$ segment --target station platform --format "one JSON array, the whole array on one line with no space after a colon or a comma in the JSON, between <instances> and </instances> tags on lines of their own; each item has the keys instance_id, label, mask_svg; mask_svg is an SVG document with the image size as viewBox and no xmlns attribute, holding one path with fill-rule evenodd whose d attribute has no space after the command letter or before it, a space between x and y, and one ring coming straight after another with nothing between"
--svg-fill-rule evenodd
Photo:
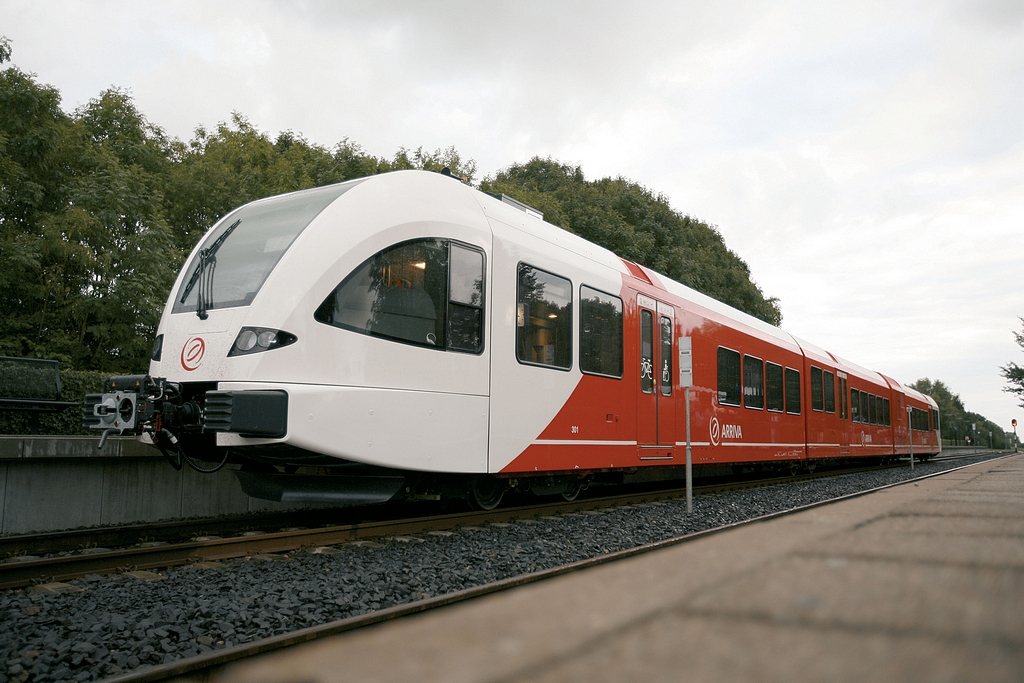
<instances>
[{"instance_id":1,"label":"station platform","mask_svg":"<svg viewBox=\"0 0 1024 683\"><path fill-rule=\"evenodd\" d=\"M239 664L216 680L234 682L421 681L471 682L606 681L1024 681L1024 453L725 532L437 610L307 644Z\"/></svg>"}]
</instances>

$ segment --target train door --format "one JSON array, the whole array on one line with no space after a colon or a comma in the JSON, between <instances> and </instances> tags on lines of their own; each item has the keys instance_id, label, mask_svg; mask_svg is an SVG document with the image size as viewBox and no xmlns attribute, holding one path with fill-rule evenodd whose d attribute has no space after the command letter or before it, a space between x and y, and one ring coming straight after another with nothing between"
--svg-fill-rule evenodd
<instances>
[{"instance_id":1,"label":"train door","mask_svg":"<svg viewBox=\"0 0 1024 683\"><path fill-rule=\"evenodd\" d=\"M640 382L638 397L638 440L642 459L671 459L675 441L675 407L673 401L674 310L671 306L642 295L638 295L640 346Z\"/></svg>"},{"instance_id":2,"label":"train door","mask_svg":"<svg viewBox=\"0 0 1024 683\"><path fill-rule=\"evenodd\" d=\"M850 452L850 421L849 400L848 377L845 372L837 371L838 386L839 390L840 446L840 455L848 455Z\"/></svg>"}]
</instances>

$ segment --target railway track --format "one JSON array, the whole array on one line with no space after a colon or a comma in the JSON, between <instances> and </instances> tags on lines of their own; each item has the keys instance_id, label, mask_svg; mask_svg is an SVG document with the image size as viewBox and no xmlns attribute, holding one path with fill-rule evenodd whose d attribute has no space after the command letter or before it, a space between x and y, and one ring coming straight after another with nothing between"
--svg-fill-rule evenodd
<instances>
[{"instance_id":1,"label":"railway track","mask_svg":"<svg viewBox=\"0 0 1024 683\"><path fill-rule=\"evenodd\" d=\"M254 523L297 518L280 516L236 521L233 530L227 520L205 520L183 523L177 522L4 538L0 547L10 557L0 564L0 590L45 583L52 584L91 574L102 574L125 570L147 570L263 554L292 552L298 549L386 537L413 535L461 527L679 498L685 494L684 487L581 499L571 502L544 503L501 508L487 512L464 512L396 519L360 521L314 528L294 528L273 532L250 530ZM728 482L693 487L695 495L776 485L877 470L879 466L862 468L821 471L810 474ZM39 557L32 553L65 552L71 548L79 549L73 553ZM162 535L192 538L176 542L157 540ZM237 535L221 536L213 532L218 530ZM907 467L908 463L895 463L887 467ZM950 456L943 460L970 456ZM239 526L250 529L239 532Z\"/></svg>"},{"instance_id":2,"label":"railway track","mask_svg":"<svg viewBox=\"0 0 1024 683\"><path fill-rule=\"evenodd\" d=\"M106 683L148 683L188 676L188 680L215 681L215 676L233 663L268 652L326 637L355 630L544 580L702 538L731 529L785 516L909 483L921 481L971 466L972 462L961 466L813 503L766 515L619 551L446 594L371 612L329 623L294 631L289 633L148 668L106 679ZM1013 453L996 455L995 459L1013 457ZM943 458L943 460L966 459L961 456Z\"/></svg>"}]
</instances>

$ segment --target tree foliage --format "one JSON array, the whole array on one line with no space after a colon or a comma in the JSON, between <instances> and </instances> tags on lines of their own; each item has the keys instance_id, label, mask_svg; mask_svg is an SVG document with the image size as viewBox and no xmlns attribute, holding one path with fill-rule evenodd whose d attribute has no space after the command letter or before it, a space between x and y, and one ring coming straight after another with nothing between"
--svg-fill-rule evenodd
<instances>
[{"instance_id":1,"label":"tree foliage","mask_svg":"<svg viewBox=\"0 0 1024 683\"><path fill-rule=\"evenodd\" d=\"M0 274L0 315L4 321L4 333L0 338L0 354L55 357L71 367L113 371L137 368L144 362L166 294L173 280L175 255L162 208L162 185L169 164L166 141L160 131L146 122L127 94L113 88L70 116L61 111L58 91L36 84L32 76L12 67L0 72L0 255L6 267Z\"/></svg>"},{"instance_id":2,"label":"tree foliage","mask_svg":"<svg viewBox=\"0 0 1024 683\"><path fill-rule=\"evenodd\" d=\"M212 130L198 128L190 141L170 139L137 109L129 93L113 87L70 114L61 110L60 92L13 66L0 71L0 259L0 355L57 358L64 368L124 373L146 371L151 341L173 279L194 245L216 220L241 204L264 197L400 169L449 170L473 183L477 165L452 147L434 150L400 148L392 157L375 157L347 139L327 149L289 130L271 138L238 113ZM778 300L765 297L751 281L748 266L726 247L715 228L672 210L665 198L623 178L586 181L580 168L537 158L483 180L482 189L505 192L544 211L550 221L769 322L779 323ZM0 38L0 62L10 57L9 41Z\"/></svg>"},{"instance_id":3,"label":"tree foliage","mask_svg":"<svg viewBox=\"0 0 1024 683\"><path fill-rule=\"evenodd\" d=\"M1011 361L1007 365L1000 368L1002 376L1007 380L1008 384L1004 389L1004 391L1017 395L1020 402L1020 406L1024 408L1024 367L1021 366ZM1024 318L1019 318L1022 328L1021 332L1013 332L1016 342L1024 351Z\"/></svg>"},{"instance_id":4,"label":"tree foliage","mask_svg":"<svg viewBox=\"0 0 1024 683\"><path fill-rule=\"evenodd\" d=\"M946 384L940 380L933 381L927 377L907 386L933 398L938 406L940 417L941 436L952 444L963 444L965 435L970 436L976 428L976 437L980 445L988 445L988 432L992 432L993 447L998 448L1005 448L1008 443L1005 431L983 415L967 410L958 394L954 394Z\"/></svg>"},{"instance_id":5,"label":"tree foliage","mask_svg":"<svg viewBox=\"0 0 1024 683\"><path fill-rule=\"evenodd\" d=\"M561 164L550 159L536 158L526 163L513 165L481 183L481 190L508 194L542 211L547 221L607 248L623 257L643 265L774 325L781 324L781 313L777 298L767 298L751 279L748 265L726 246L720 234L713 226L673 210L665 197L621 177L587 181L580 167Z\"/></svg>"},{"instance_id":6,"label":"tree foliage","mask_svg":"<svg viewBox=\"0 0 1024 683\"><path fill-rule=\"evenodd\" d=\"M179 247L185 255L215 221L237 206L263 197L340 182L394 170L409 169L439 170L446 166L463 174L475 174L475 162L462 160L454 148L429 153L420 148L413 153L401 148L391 160L367 155L357 144L344 139L332 149L309 143L303 136L287 130L274 139L254 128L242 114L234 113L230 124L222 122L213 133L199 127L190 143L175 142L172 147L173 164L168 178L165 209Z\"/></svg>"}]
</instances>

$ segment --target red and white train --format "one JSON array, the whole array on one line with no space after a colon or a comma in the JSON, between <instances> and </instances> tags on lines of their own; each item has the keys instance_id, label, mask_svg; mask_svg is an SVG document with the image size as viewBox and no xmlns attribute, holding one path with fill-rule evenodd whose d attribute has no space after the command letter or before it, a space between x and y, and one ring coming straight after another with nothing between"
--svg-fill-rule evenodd
<instances>
[{"instance_id":1,"label":"red and white train","mask_svg":"<svg viewBox=\"0 0 1024 683\"><path fill-rule=\"evenodd\" d=\"M539 213L507 197L490 195L439 173L401 171L265 199L239 207L217 223L194 250L174 286L159 326L149 377L111 378L107 394L91 396L85 422L98 429L133 431L180 460L241 463L237 476L250 495L284 501L369 502L402 497L466 496L479 507L493 507L510 488L571 497L593 480L678 478L685 451L686 410L678 360L692 354L690 413L693 462L698 472L723 467L811 467L826 460L907 456L927 457L941 450L935 401L885 376L860 367L543 221Z\"/></svg>"}]
</instances>

